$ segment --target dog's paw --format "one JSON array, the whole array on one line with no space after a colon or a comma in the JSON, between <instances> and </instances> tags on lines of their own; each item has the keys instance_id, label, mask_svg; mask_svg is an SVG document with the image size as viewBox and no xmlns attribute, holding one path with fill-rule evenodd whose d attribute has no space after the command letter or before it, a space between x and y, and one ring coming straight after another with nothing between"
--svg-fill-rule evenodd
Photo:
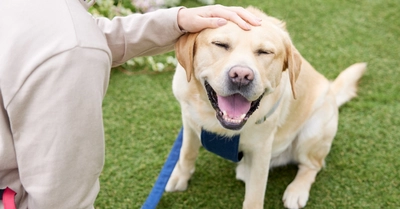
<instances>
[{"instance_id":1,"label":"dog's paw","mask_svg":"<svg viewBox=\"0 0 400 209\"><path fill-rule=\"evenodd\" d=\"M283 200L284 204L285 207L291 209L296 209L303 208L305 207L309 197L309 189L304 186L296 185L292 183L287 188L283 196Z\"/></svg>"},{"instance_id":2,"label":"dog's paw","mask_svg":"<svg viewBox=\"0 0 400 209\"><path fill-rule=\"evenodd\" d=\"M174 169L167 184L165 188L165 191L168 192L185 191L186 190L188 186L188 182L190 178L194 171L194 168L193 170L189 172L185 172L177 165Z\"/></svg>"}]
</instances>

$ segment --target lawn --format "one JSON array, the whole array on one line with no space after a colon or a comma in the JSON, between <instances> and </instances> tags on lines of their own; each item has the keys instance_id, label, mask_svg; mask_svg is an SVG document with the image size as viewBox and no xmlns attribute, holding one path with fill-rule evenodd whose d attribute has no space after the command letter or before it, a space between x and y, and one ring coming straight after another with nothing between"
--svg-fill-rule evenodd
<instances>
[{"instance_id":1,"label":"lawn","mask_svg":"<svg viewBox=\"0 0 400 209\"><path fill-rule=\"evenodd\" d=\"M319 174L312 188L307 208L317 209L348 208L400 208L400 135L398 129L400 125L400 75L399 71L400 35L400 0L309 0L305 1L283 0L255 0L219 1L215 2L224 5L256 6L273 16L285 20L294 43L303 56L319 71L330 79L334 79L346 67L356 62L368 62L368 69L360 83L359 96L340 109L339 129L327 160L327 165ZM106 138L106 159L103 172L100 177L101 190L95 204L96 208L131 209L140 208L150 191L177 135L181 126L181 119L179 106L172 93L171 86L173 69L160 73L148 71L129 75L119 70L113 70L107 95L103 107ZM244 195L244 184L235 179L234 164L224 160L202 149L197 162L197 168L187 191L178 193L165 193L159 204L160 209L179 209L183 208L196 209L226 209L241 208ZM281 199L286 186L292 181L296 172L296 166L288 166L274 169L270 173L265 200L265 208L284 208ZM183 1L184 6L197 6L191 1Z\"/></svg>"}]
</instances>

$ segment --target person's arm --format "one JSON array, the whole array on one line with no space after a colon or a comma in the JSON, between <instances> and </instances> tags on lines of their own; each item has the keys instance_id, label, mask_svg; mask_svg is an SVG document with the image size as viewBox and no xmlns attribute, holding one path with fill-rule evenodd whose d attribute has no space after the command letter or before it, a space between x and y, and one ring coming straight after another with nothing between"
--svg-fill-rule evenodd
<instances>
[{"instance_id":1,"label":"person's arm","mask_svg":"<svg viewBox=\"0 0 400 209\"><path fill-rule=\"evenodd\" d=\"M109 46L111 50L113 59L113 67L125 62L133 57L153 55L167 52L173 50L174 42L185 32L198 32L206 28L216 28L226 24L228 20L238 24L243 30L250 30L250 25L256 26L261 24L260 20L242 7L227 7L220 5L214 5L210 6L188 8L180 7L168 9L163 9L144 14L135 14L124 17L116 17L111 20L104 18L97 18L96 20L99 27L105 35Z\"/></svg>"},{"instance_id":2,"label":"person's arm","mask_svg":"<svg viewBox=\"0 0 400 209\"><path fill-rule=\"evenodd\" d=\"M104 18L95 18L100 29L105 35L112 54L112 65L115 66L122 64L133 57L153 55L167 52L173 50L174 44L176 41L183 33L179 27L177 21L178 11L182 8L173 8L169 9L162 9L152 12L144 14L134 14L124 17L116 17L111 20Z\"/></svg>"}]
</instances>

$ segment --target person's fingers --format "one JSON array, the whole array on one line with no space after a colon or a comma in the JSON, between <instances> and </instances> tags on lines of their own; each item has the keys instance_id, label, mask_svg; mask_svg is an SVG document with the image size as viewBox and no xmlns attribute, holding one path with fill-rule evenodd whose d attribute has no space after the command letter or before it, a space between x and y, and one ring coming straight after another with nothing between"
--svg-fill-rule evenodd
<instances>
[{"instance_id":1,"label":"person's fingers","mask_svg":"<svg viewBox=\"0 0 400 209\"><path fill-rule=\"evenodd\" d=\"M220 5L215 5L208 8L210 9L208 14L205 14L212 17L220 17L233 22L237 24L240 27L245 30L250 30L249 22L252 25L257 26L261 24L261 20L245 9L241 7L227 7Z\"/></svg>"},{"instance_id":2,"label":"person's fingers","mask_svg":"<svg viewBox=\"0 0 400 209\"><path fill-rule=\"evenodd\" d=\"M241 19L246 21L250 24L254 26L258 26L261 25L261 19L257 17L245 9L241 7L228 7L228 9L236 13Z\"/></svg>"},{"instance_id":3,"label":"person's fingers","mask_svg":"<svg viewBox=\"0 0 400 209\"><path fill-rule=\"evenodd\" d=\"M249 30L250 28L250 27L247 22L240 17L236 12L231 10L226 7L220 6L215 6L217 7L213 7L211 11L211 16L215 17L217 16L233 22L235 23L240 27L245 30Z\"/></svg>"},{"instance_id":4,"label":"person's fingers","mask_svg":"<svg viewBox=\"0 0 400 209\"><path fill-rule=\"evenodd\" d=\"M200 20L199 18L197 25L196 30L200 31L201 30L204 28L217 28L226 24L227 24L228 21L226 19L222 18L201 18Z\"/></svg>"},{"instance_id":5,"label":"person's fingers","mask_svg":"<svg viewBox=\"0 0 400 209\"><path fill-rule=\"evenodd\" d=\"M178 15L178 23L181 28L189 32L197 32L202 30L206 28L216 28L222 26L226 24L228 20L233 22L243 29L246 30L250 30L250 24L256 26L261 25L261 20L248 11L241 7L227 7L220 5L212 5L214 6L209 6L187 9L181 9Z\"/></svg>"}]
</instances>

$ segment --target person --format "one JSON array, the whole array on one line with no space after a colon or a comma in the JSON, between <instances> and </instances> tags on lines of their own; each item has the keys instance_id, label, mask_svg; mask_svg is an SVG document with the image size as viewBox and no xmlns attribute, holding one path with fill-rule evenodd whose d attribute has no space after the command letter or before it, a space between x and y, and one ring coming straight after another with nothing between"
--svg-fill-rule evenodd
<instances>
[{"instance_id":1,"label":"person","mask_svg":"<svg viewBox=\"0 0 400 209\"><path fill-rule=\"evenodd\" d=\"M102 101L107 89L111 67L119 65L133 57L159 54L173 50L173 45L182 34L189 32L197 32L207 28L215 28L226 24L228 20L234 22L245 30L261 24L259 19L240 7L228 7L217 5L189 8L181 7L158 10L154 12L110 19L92 17L86 10L95 1L75 0L48 0L36 1L15 0L0 2L0 181L0 188L3 193L16 192L15 203L17 208L41 209L68 208L93 208L94 202L99 191L99 176L103 168L104 154L104 139L102 115ZM5 208L0 199L0 209Z\"/></svg>"}]
</instances>

